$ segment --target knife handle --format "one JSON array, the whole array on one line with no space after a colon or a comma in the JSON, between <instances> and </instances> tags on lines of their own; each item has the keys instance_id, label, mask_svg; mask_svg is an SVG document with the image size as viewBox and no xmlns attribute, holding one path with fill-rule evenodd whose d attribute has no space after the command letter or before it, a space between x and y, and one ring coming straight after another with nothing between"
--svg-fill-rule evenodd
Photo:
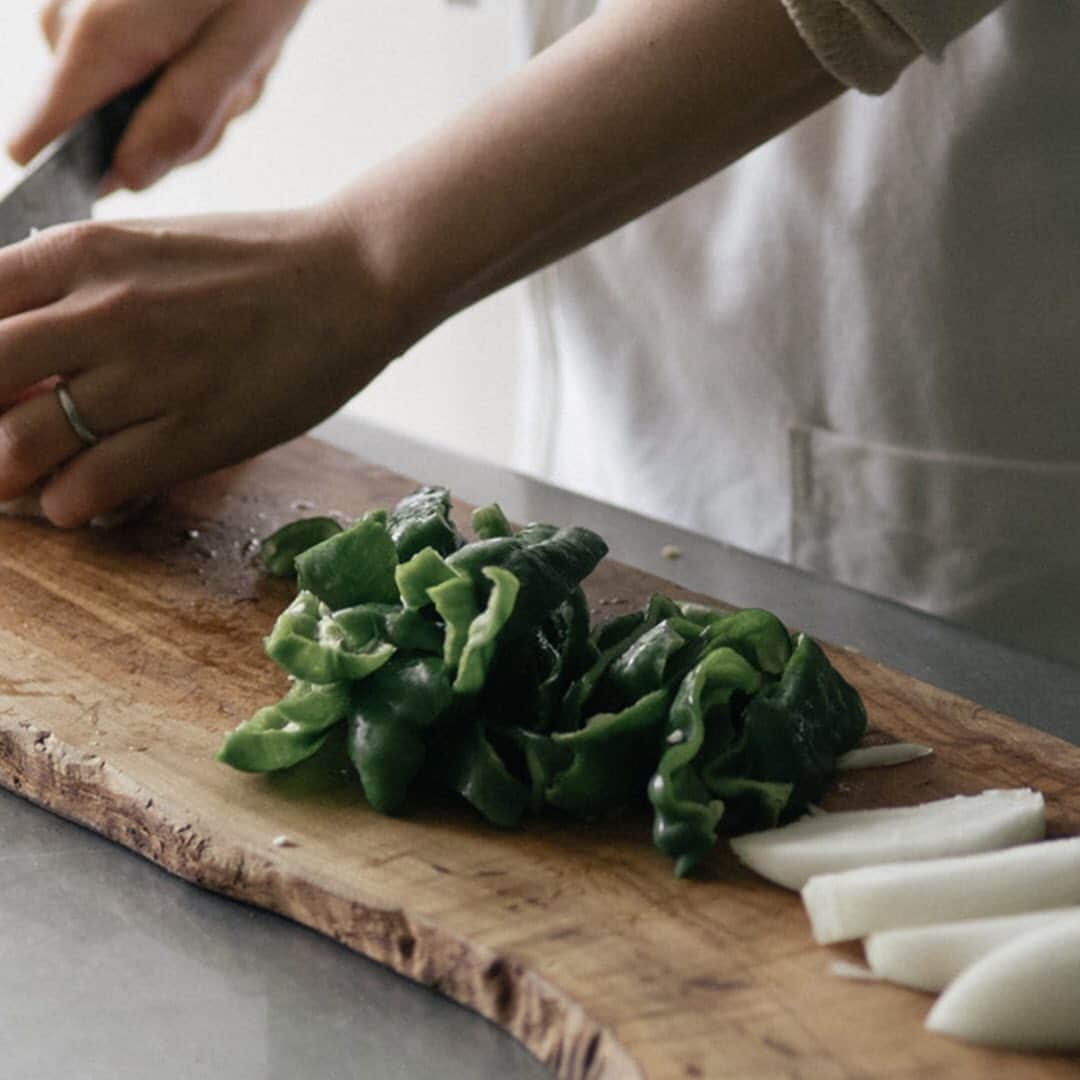
<instances>
[{"instance_id":1,"label":"knife handle","mask_svg":"<svg viewBox=\"0 0 1080 1080\"><path fill-rule=\"evenodd\" d=\"M114 153L135 111L152 89L160 73L160 69L113 98L85 119L84 123L95 128L94 145L99 148L100 157L98 163L101 179L107 174L111 166Z\"/></svg>"}]
</instances>

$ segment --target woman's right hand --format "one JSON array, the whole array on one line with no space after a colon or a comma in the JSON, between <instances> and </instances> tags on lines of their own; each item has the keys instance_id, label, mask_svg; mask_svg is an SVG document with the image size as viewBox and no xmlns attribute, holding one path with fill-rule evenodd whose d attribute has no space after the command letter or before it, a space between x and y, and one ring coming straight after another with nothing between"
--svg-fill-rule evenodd
<instances>
[{"instance_id":1,"label":"woman's right hand","mask_svg":"<svg viewBox=\"0 0 1080 1080\"><path fill-rule=\"evenodd\" d=\"M41 27L56 57L43 94L7 145L12 158L23 165L84 115L160 68L162 72L153 90L135 114L117 150L107 188L145 189L177 166L201 158L218 144L229 122L255 104L286 37L308 0L48 0L41 13Z\"/></svg>"}]
</instances>

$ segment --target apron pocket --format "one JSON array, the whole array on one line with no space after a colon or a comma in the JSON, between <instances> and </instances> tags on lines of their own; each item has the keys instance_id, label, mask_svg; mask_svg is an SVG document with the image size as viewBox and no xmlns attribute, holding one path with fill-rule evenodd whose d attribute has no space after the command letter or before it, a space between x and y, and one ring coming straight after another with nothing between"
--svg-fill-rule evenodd
<instances>
[{"instance_id":1,"label":"apron pocket","mask_svg":"<svg viewBox=\"0 0 1080 1080\"><path fill-rule=\"evenodd\" d=\"M1080 464L1041 463L907 449L850 438L817 428L791 428L791 562L802 568L969 626L1023 648L1078 664L1080 655Z\"/></svg>"}]
</instances>

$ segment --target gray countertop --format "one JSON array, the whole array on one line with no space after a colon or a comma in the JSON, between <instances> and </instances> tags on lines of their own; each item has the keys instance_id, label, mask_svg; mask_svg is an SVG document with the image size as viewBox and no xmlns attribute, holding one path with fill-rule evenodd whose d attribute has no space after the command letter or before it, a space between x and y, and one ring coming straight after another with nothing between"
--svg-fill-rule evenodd
<instances>
[{"instance_id":1,"label":"gray countertop","mask_svg":"<svg viewBox=\"0 0 1080 1080\"><path fill-rule=\"evenodd\" d=\"M0 791L0 1076L29 1080L211 1080L334 1080L357 1077L391 1080L542 1077L550 1074L501 1032L477 1017L296 925L194 888L95 835ZM1080 669L1023 654L921 615L643 518L575 496L498 468L460 458L346 418L336 418L320 432L365 458L432 483L447 483L458 497L477 503L497 499L512 518L586 524L606 537L616 558L732 603L769 607L790 624L821 638L856 648L879 661L1080 744ZM663 545L676 545L683 554L675 561L661 556Z\"/></svg>"}]
</instances>

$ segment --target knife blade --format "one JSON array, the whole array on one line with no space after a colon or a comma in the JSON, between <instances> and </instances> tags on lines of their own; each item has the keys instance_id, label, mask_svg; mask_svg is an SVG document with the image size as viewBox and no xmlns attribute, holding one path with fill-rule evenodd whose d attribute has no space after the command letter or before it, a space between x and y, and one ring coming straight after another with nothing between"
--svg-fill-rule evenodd
<instances>
[{"instance_id":1,"label":"knife blade","mask_svg":"<svg viewBox=\"0 0 1080 1080\"><path fill-rule=\"evenodd\" d=\"M157 75L153 75L118 95L80 121L68 132L59 138L47 156L24 177L0 203L0 247L25 239L32 230L90 217L102 182L110 168L114 152L133 113L152 87Z\"/></svg>"}]
</instances>

